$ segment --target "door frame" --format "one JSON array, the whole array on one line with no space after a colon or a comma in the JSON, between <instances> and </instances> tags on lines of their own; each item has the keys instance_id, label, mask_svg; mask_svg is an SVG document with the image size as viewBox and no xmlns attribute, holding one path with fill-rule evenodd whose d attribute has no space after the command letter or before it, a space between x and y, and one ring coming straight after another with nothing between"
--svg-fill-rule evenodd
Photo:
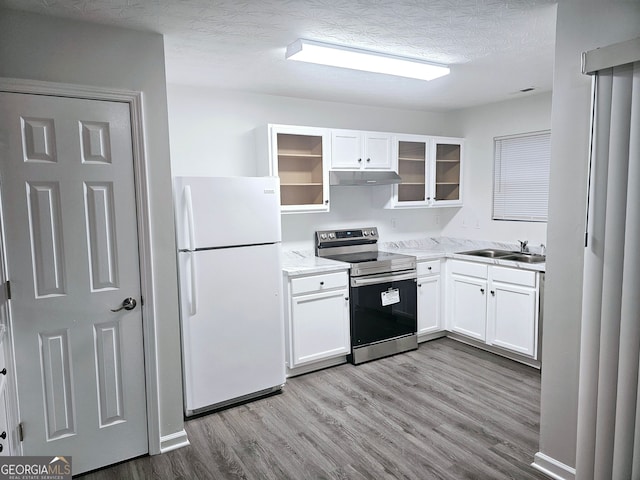
<instances>
[{"instance_id":1,"label":"door frame","mask_svg":"<svg viewBox=\"0 0 640 480\"><path fill-rule=\"evenodd\" d=\"M136 198L136 214L138 233L138 246L140 262L141 294L143 299L142 306L143 344L145 368L148 448L151 455L165 452L173 448L162 448L160 434L160 418L159 377L156 342L157 324L155 309L152 268L151 232L149 201L148 164L144 139L143 92L90 86L0 77L0 92L42 95L127 103L130 111L135 194ZM16 392L16 380L14 375L12 394Z\"/></svg>"}]
</instances>

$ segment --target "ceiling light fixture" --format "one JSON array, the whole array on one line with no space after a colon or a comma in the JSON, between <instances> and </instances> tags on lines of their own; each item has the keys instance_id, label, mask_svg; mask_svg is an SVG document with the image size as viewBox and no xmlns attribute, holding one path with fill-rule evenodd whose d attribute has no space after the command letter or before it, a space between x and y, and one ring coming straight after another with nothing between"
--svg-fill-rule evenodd
<instances>
[{"instance_id":1,"label":"ceiling light fixture","mask_svg":"<svg viewBox=\"0 0 640 480\"><path fill-rule=\"evenodd\" d=\"M450 70L448 66L426 62L421 60L352 48L307 40L299 39L287 47L285 59L295 60L338 67L406 77L424 80L431 80L449 74Z\"/></svg>"}]
</instances>

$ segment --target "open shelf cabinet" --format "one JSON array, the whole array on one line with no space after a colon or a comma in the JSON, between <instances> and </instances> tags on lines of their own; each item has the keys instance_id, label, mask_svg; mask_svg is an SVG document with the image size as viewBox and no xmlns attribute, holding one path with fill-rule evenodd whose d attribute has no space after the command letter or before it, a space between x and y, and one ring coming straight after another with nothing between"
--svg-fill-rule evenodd
<instances>
[{"instance_id":1,"label":"open shelf cabinet","mask_svg":"<svg viewBox=\"0 0 640 480\"><path fill-rule=\"evenodd\" d=\"M280 177L280 193L281 209L283 213L322 211L329 211L328 163L330 158L330 132L324 129L309 127L301 127L281 125L270 125L271 174Z\"/></svg>"}]
</instances>

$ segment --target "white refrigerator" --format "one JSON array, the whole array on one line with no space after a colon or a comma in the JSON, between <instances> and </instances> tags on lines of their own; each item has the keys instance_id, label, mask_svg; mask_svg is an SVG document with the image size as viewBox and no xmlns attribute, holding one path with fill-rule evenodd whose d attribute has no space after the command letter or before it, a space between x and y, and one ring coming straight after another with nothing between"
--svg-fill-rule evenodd
<instances>
[{"instance_id":1,"label":"white refrigerator","mask_svg":"<svg viewBox=\"0 0 640 480\"><path fill-rule=\"evenodd\" d=\"M181 315L184 399L186 416L244 401L279 390L285 382L284 326L282 299L282 278L280 248L281 236L279 182L277 177L176 177L174 181Z\"/></svg>"}]
</instances>

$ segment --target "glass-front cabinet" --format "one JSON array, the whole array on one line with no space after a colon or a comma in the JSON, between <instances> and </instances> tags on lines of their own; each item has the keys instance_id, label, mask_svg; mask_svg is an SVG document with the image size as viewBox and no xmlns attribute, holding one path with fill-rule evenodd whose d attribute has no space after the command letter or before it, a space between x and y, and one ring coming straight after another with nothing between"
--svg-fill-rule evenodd
<instances>
[{"instance_id":1,"label":"glass-front cabinet","mask_svg":"<svg viewBox=\"0 0 640 480\"><path fill-rule=\"evenodd\" d=\"M462 162L463 140L458 138L438 137L432 137L417 135L396 135L394 145L394 161L399 175L402 179L401 183L394 185L391 201L387 203L387 208L403 208L437 206L462 206Z\"/></svg>"},{"instance_id":2,"label":"glass-front cabinet","mask_svg":"<svg viewBox=\"0 0 640 480\"><path fill-rule=\"evenodd\" d=\"M435 161L435 170L434 174L435 182L435 188L433 196L434 203L443 205L446 204L450 205L461 204L462 196L462 177L461 173L462 161L462 143L460 139L442 138L434 138L432 141L432 150Z\"/></svg>"},{"instance_id":3,"label":"glass-front cabinet","mask_svg":"<svg viewBox=\"0 0 640 480\"><path fill-rule=\"evenodd\" d=\"M394 189L394 199L396 204L403 204L407 206L421 206L427 204L429 200L427 196L429 173L427 161L427 155L429 148L429 142L423 136L396 136L397 171L402 180L400 184L396 185Z\"/></svg>"},{"instance_id":4,"label":"glass-front cabinet","mask_svg":"<svg viewBox=\"0 0 640 480\"><path fill-rule=\"evenodd\" d=\"M280 185L281 209L283 213L322 211L329 211L329 194L328 167L330 159L330 131L320 128L277 125L270 125L271 173L280 177Z\"/></svg>"}]
</instances>

